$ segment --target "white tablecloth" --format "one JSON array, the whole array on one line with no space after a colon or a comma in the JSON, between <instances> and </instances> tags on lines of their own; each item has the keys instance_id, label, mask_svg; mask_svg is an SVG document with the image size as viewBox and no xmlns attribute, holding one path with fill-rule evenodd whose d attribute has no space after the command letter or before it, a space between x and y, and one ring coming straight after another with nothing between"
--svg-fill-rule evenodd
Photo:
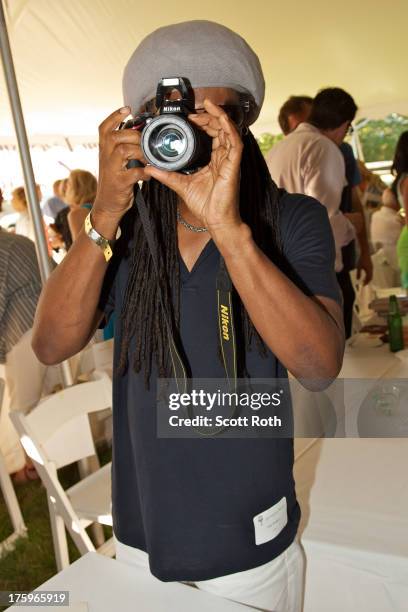
<instances>
[{"instance_id":1,"label":"white tablecloth","mask_svg":"<svg viewBox=\"0 0 408 612\"><path fill-rule=\"evenodd\" d=\"M361 378L361 379L370 378L376 379L384 377L389 370L402 362L389 350L389 344L383 344L382 346L376 347L366 348L346 346L342 368L338 378L350 379Z\"/></svg>"},{"instance_id":2,"label":"white tablecloth","mask_svg":"<svg viewBox=\"0 0 408 612\"><path fill-rule=\"evenodd\" d=\"M304 612L407 612L408 605L408 439L327 439L317 441L304 452L295 463L295 476L297 492L302 511L301 532L307 559L305 605Z\"/></svg>"},{"instance_id":3,"label":"white tablecloth","mask_svg":"<svg viewBox=\"0 0 408 612\"><path fill-rule=\"evenodd\" d=\"M90 612L229 612L244 612L248 607L214 596L193 587L174 582L168 583L162 582L150 575L97 553L88 553L77 561L35 590L68 590L70 594L70 603L79 607L73 607L73 611L86 610ZM34 607L14 606L7 609L17 612L33 612ZM68 607L55 607L55 610L70 612ZM83 601L87 606L78 606ZM45 610L51 610L48 606Z\"/></svg>"}]
</instances>

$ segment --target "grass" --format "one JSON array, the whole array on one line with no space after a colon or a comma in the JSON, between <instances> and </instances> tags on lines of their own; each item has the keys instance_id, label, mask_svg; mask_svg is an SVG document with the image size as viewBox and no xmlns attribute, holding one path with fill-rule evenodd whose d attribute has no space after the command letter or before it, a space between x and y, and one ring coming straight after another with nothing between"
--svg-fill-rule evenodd
<instances>
[{"instance_id":1,"label":"grass","mask_svg":"<svg viewBox=\"0 0 408 612\"><path fill-rule=\"evenodd\" d=\"M26 538L20 538L16 543L15 549L0 560L0 590L17 591L31 591L57 573L54 554L46 493L45 489L39 480L16 486L16 492L24 519L28 530ZM3 497L0 491L0 542L12 533L12 526ZM59 475L62 486L66 488L73 485L79 478L76 464L60 469ZM68 542L70 559L71 563L80 557L79 552L68 534ZM110 460L110 449L104 449L100 454L101 465ZM112 537L111 529L106 528L106 537ZM0 605L0 611L7 609Z\"/></svg>"}]
</instances>

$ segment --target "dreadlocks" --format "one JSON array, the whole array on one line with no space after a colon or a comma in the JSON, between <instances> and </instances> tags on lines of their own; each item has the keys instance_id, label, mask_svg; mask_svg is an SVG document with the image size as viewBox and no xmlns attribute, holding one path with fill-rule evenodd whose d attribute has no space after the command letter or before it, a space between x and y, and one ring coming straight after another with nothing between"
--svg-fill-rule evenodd
<instances>
[{"instance_id":1,"label":"dreadlocks","mask_svg":"<svg viewBox=\"0 0 408 612\"><path fill-rule=\"evenodd\" d=\"M170 367L165 313L173 328L173 334L177 344L180 315L179 288L180 287L177 230L177 195L159 182L152 179L143 185L143 193L149 212L151 223L156 234L157 254L159 262L159 281L164 299L161 304L151 256L140 219L135 206L133 244L130 254L130 271L121 314L122 340L120 351L119 372L123 371L130 364L138 374L144 366L145 384L149 386L153 357L156 363L159 377L168 377L172 375ZM279 224L279 190L271 178L265 161L254 136L249 131L243 138L244 145L241 165L240 212L242 220L250 226L255 242L267 256L276 261L281 252ZM244 307L238 298L238 334L247 349L251 348L254 337L260 354L266 355L265 345L253 325Z\"/></svg>"}]
</instances>

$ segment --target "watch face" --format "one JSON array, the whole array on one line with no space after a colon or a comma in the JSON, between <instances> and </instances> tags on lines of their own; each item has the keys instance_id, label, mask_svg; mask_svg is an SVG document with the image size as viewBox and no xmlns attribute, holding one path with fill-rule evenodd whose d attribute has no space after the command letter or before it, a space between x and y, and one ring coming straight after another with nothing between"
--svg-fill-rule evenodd
<instances>
[{"instance_id":1,"label":"watch face","mask_svg":"<svg viewBox=\"0 0 408 612\"><path fill-rule=\"evenodd\" d=\"M95 242L99 247L104 248L107 246L107 242L102 236L98 235L97 236Z\"/></svg>"}]
</instances>

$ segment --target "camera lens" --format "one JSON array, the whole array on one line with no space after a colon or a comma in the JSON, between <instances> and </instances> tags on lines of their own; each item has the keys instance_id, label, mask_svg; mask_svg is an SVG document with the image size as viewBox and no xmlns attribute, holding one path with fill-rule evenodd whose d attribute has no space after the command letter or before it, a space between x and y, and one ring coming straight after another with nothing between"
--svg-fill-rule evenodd
<instances>
[{"instance_id":1,"label":"camera lens","mask_svg":"<svg viewBox=\"0 0 408 612\"><path fill-rule=\"evenodd\" d=\"M183 133L172 126L173 127L164 127L157 135L154 146L158 154L164 158L173 158L177 157L185 152L187 145L187 141L185 136Z\"/></svg>"},{"instance_id":2,"label":"camera lens","mask_svg":"<svg viewBox=\"0 0 408 612\"><path fill-rule=\"evenodd\" d=\"M212 139L204 132L188 122L184 116L169 113L154 117L145 127L142 132L141 147L147 162L159 168L171 171L189 172L208 163L211 153Z\"/></svg>"}]
</instances>

